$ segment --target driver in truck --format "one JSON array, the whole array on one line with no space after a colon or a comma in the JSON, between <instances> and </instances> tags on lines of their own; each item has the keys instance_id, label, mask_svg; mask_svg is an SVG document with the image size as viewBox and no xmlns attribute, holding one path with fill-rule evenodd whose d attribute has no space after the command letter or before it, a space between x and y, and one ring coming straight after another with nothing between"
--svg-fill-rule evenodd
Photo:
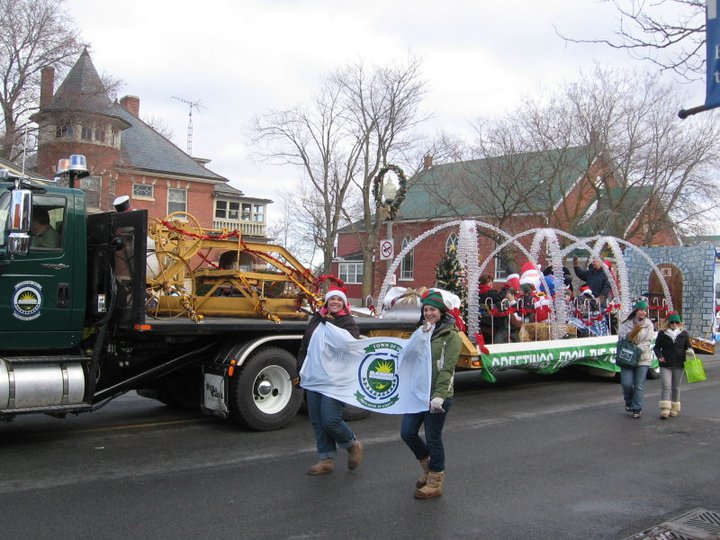
<instances>
[{"instance_id":1,"label":"driver in truck","mask_svg":"<svg viewBox=\"0 0 720 540\"><path fill-rule=\"evenodd\" d=\"M31 224L31 246L43 248L58 248L60 245L60 234L50 224L49 214L47 210L39 207L33 208Z\"/></svg>"}]
</instances>

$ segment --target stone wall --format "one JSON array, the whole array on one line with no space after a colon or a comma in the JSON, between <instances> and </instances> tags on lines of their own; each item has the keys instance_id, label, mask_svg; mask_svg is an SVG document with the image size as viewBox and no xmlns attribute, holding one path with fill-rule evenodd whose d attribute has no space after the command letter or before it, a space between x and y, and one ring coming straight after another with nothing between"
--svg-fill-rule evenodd
<instances>
[{"instance_id":1,"label":"stone wall","mask_svg":"<svg viewBox=\"0 0 720 540\"><path fill-rule=\"evenodd\" d=\"M716 251L714 245L708 242L692 246L658 247L638 248L651 258L655 264L671 264L680 269L683 275L683 320L689 335L697 337L706 337L713 327L715 304L715 284L714 280ZM624 256L628 272L628 277L631 293L634 297L647 294L650 275L652 269L644 258L634 249L626 249Z\"/></svg>"}]
</instances>

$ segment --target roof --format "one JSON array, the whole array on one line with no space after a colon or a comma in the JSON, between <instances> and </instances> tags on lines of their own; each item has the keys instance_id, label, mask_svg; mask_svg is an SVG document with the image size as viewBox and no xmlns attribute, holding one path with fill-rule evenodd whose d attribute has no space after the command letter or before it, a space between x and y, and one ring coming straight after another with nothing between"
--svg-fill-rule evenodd
<instances>
[{"instance_id":1,"label":"roof","mask_svg":"<svg viewBox=\"0 0 720 540\"><path fill-rule=\"evenodd\" d=\"M214 173L116 102L112 102L86 48L55 93L50 103L33 116L41 117L48 113L78 112L105 116L115 119L123 129L121 135L121 148L124 165L150 174L155 173L186 176L217 182L227 182L227 178Z\"/></svg>"},{"instance_id":2,"label":"roof","mask_svg":"<svg viewBox=\"0 0 720 540\"><path fill-rule=\"evenodd\" d=\"M130 127L122 131L121 138L122 153L125 164L150 173L167 173L194 177L221 182L227 182L226 178L215 173L200 164L177 146L128 111L118 103L113 103L113 110L116 116L126 121Z\"/></svg>"},{"instance_id":3,"label":"roof","mask_svg":"<svg viewBox=\"0 0 720 540\"><path fill-rule=\"evenodd\" d=\"M40 175L33 171L29 170L29 166L26 162L24 171L22 166L8 160L0 158L0 169L7 169L11 175L21 176L25 176L37 180L48 181L50 180Z\"/></svg>"},{"instance_id":4,"label":"roof","mask_svg":"<svg viewBox=\"0 0 720 540\"><path fill-rule=\"evenodd\" d=\"M614 188L609 190L601 195L590 214L576 226L572 233L578 236L585 236L606 235L624 238L628 229L640 213L652 194L652 187L636 187L634 188Z\"/></svg>"},{"instance_id":5,"label":"roof","mask_svg":"<svg viewBox=\"0 0 720 540\"><path fill-rule=\"evenodd\" d=\"M116 117L114 103L110 98L104 84L99 76L86 48L58 88L49 103L39 111L39 115L48 112L61 112L78 111Z\"/></svg>"},{"instance_id":6,"label":"roof","mask_svg":"<svg viewBox=\"0 0 720 540\"><path fill-rule=\"evenodd\" d=\"M536 152L519 153L511 155L437 165L419 172L410 179L406 197L398 212L398 219L454 218L486 215L489 204L522 201L522 213L542 213L557 205L591 165L589 147L582 146Z\"/></svg>"}]
</instances>

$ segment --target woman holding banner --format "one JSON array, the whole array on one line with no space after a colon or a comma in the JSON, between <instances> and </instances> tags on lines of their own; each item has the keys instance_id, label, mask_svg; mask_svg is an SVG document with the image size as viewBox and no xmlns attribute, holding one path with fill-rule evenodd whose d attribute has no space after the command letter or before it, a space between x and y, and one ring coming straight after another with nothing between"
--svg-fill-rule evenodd
<instances>
[{"instance_id":1,"label":"woman holding banner","mask_svg":"<svg viewBox=\"0 0 720 540\"><path fill-rule=\"evenodd\" d=\"M348 468L352 470L357 468L362 460L363 446L343 419L344 403L316 391L306 390L308 413L314 431L319 461L305 472L309 475L319 475L332 472L334 468L334 460L338 447L348 449ZM348 331L355 339L359 338L359 329L348 308L348 302L345 290L338 287L331 286L325 296L325 305L313 315L304 334L298 354L298 373L306 358L311 336L319 324L329 323Z\"/></svg>"},{"instance_id":2,"label":"woman holding banner","mask_svg":"<svg viewBox=\"0 0 720 540\"><path fill-rule=\"evenodd\" d=\"M443 488L445 464L444 447L442 439L442 431L448 412L452 405L454 375L461 348L461 340L455 318L448 311L448 305L443 296L452 294L436 289L429 289L422 298L422 313L420 322L427 331L432 331L431 343L432 357L432 374L431 391L428 411L403 415L401 427L401 437L418 460L422 470L422 475L416 483L415 499L427 499L441 497ZM424 423L425 441L420 437L419 430Z\"/></svg>"}]
</instances>

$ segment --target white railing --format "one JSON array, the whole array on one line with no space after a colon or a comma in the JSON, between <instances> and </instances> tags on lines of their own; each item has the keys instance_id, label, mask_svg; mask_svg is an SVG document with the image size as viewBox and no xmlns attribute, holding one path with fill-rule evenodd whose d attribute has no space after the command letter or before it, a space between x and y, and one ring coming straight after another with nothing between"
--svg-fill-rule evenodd
<instances>
[{"instance_id":1,"label":"white railing","mask_svg":"<svg viewBox=\"0 0 720 540\"><path fill-rule=\"evenodd\" d=\"M213 228L219 230L226 229L229 231L239 230L243 236L264 237L266 236L266 225L263 223L248 221L224 220L215 219L213 222Z\"/></svg>"}]
</instances>

